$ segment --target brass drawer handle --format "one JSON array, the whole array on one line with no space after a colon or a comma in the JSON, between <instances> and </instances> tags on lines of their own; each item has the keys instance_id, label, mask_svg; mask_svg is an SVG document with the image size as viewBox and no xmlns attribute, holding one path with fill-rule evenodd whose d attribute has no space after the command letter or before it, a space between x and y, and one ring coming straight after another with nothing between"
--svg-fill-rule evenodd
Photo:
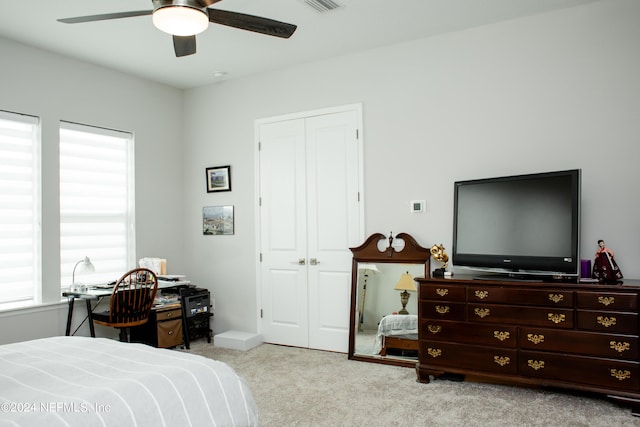
<instances>
[{"instance_id":1,"label":"brass drawer handle","mask_svg":"<svg viewBox=\"0 0 640 427\"><path fill-rule=\"evenodd\" d=\"M442 314L442 315L447 313L450 311L450 307L448 306L441 306L437 305L439 306L435 306L435 309L438 314Z\"/></svg>"},{"instance_id":2,"label":"brass drawer handle","mask_svg":"<svg viewBox=\"0 0 640 427\"><path fill-rule=\"evenodd\" d=\"M477 290L476 292L475 290L475 296L481 300L487 297L488 297L488 291L481 291Z\"/></svg>"},{"instance_id":3,"label":"brass drawer handle","mask_svg":"<svg viewBox=\"0 0 640 427\"><path fill-rule=\"evenodd\" d=\"M434 358L440 357L442 353L441 349L428 348L427 351L428 354Z\"/></svg>"},{"instance_id":4,"label":"brass drawer handle","mask_svg":"<svg viewBox=\"0 0 640 427\"><path fill-rule=\"evenodd\" d=\"M501 341L503 341L510 338L510 333L507 331L494 331L494 338L496 338Z\"/></svg>"},{"instance_id":5,"label":"brass drawer handle","mask_svg":"<svg viewBox=\"0 0 640 427\"><path fill-rule=\"evenodd\" d=\"M527 337L527 339L535 344L539 344L543 342L544 342L545 337L541 333L540 335L536 334L528 334Z\"/></svg>"},{"instance_id":6,"label":"brass drawer handle","mask_svg":"<svg viewBox=\"0 0 640 427\"><path fill-rule=\"evenodd\" d=\"M174 313L172 312L170 312L166 314L167 319L168 318L172 317Z\"/></svg>"},{"instance_id":7,"label":"brass drawer handle","mask_svg":"<svg viewBox=\"0 0 640 427\"><path fill-rule=\"evenodd\" d=\"M566 319L564 314L560 314L548 313L548 320L552 321L552 322L557 324L565 321Z\"/></svg>"},{"instance_id":8,"label":"brass drawer handle","mask_svg":"<svg viewBox=\"0 0 640 427\"><path fill-rule=\"evenodd\" d=\"M172 330L170 330L167 332L169 336L170 335L171 335L175 332Z\"/></svg>"},{"instance_id":9,"label":"brass drawer handle","mask_svg":"<svg viewBox=\"0 0 640 427\"><path fill-rule=\"evenodd\" d=\"M614 297L605 297L601 296L597 298L599 303L605 305L603 306L608 306L616 302Z\"/></svg>"},{"instance_id":10,"label":"brass drawer handle","mask_svg":"<svg viewBox=\"0 0 640 427\"><path fill-rule=\"evenodd\" d=\"M428 325L427 329L429 329L427 330L433 334L436 334L440 332L441 332L441 326L437 325Z\"/></svg>"},{"instance_id":11,"label":"brass drawer handle","mask_svg":"<svg viewBox=\"0 0 640 427\"><path fill-rule=\"evenodd\" d=\"M611 341L610 344L610 348L621 353L630 350L630 343L626 342L621 342Z\"/></svg>"},{"instance_id":12,"label":"brass drawer handle","mask_svg":"<svg viewBox=\"0 0 640 427\"><path fill-rule=\"evenodd\" d=\"M609 327L614 326L616 325L617 321L615 317L610 317L598 316L597 319L597 323L605 327Z\"/></svg>"},{"instance_id":13,"label":"brass drawer handle","mask_svg":"<svg viewBox=\"0 0 640 427\"><path fill-rule=\"evenodd\" d=\"M619 370L612 368L610 370L611 376L621 381L623 380L630 379L631 375L630 371L626 370Z\"/></svg>"},{"instance_id":14,"label":"brass drawer handle","mask_svg":"<svg viewBox=\"0 0 640 427\"><path fill-rule=\"evenodd\" d=\"M559 294L549 294L549 300L555 303L557 303L563 301L564 297L563 295Z\"/></svg>"},{"instance_id":15,"label":"brass drawer handle","mask_svg":"<svg viewBox=\"0 0 640 427\"><path fill-rule=\"evenodd\" d=\"M447 295L448 295L448 289L438 288L437 287L436 292L439 296L443 297Z\"/></svg>"},{"instance_id":16,"label":"brass drawer handle","mask_svg":"<svg viewBox=\"0 0 640 427\"><path fill-rule=\"evenodd\" d=\"M489 315L490 315L490 310L487 308L475 308L474 311L475 314L481 318L483 318Z\"/></svg>"},{"instance_id":17,"label":"brass drawer handle","mask_svg":"<svg viewBox=\"0 0 640 427\"><path fill-rule=\"evenodd\" d=\"M509 364L510 363L510 359L509 357L499 356L494 356L494 362L501 366L504 366Z\"/></svg>"},{"instance_id":18,"label":"brass drawer handle","mask_svg":"<svg viewBox=\"0 0 640 427\"><path fill-rule=\"evenodd\" d=\"M528 366L534 369L535 370L543 369L545 365L545 363L544 361L540 361L528 360Z\"/></svg>"}]
</instances>

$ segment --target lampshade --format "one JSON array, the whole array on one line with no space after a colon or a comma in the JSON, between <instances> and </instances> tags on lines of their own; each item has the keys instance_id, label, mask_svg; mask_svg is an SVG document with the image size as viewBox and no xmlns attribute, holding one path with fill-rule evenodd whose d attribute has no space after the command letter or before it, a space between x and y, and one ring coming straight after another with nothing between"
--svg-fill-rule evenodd
<instances>
[{"instance_id":1,"label":"lampshade","mask_svg":"<svg viewBox=\"0 0 640 427\"><path fill-rule=\"evenodd\" d=\"M395 290L412 291L416 291L417 289L415 286L414 281L411 275L407 272L402 274L400 279L394 288Z\"/></svg>"},{"instance_id":2,"label":"lampshade","mask_svg":"<svg viewBox=\"0 0 640 427\"><path fill-rule=\"evenodd\" d=\"M376 264L372 263L359 263L358 266L358 270L364 270L365 274L372 272L374 273L378 273L380 272Z\"/></svg>"},{"instance_id":3,"label":"lampshade","mask_svg":"<svg viewBox=\"0 0 640 427\"><path fill-rule=\"evenodd\" d=\"M197 34L207 29L209 23L208 14L204 11L200 9L188 6L175 5L158 8L154 11L152 17L153 24L162 31L172 35L183 36L189 36Z\"/></svg>"},{"instance_id":4,"label":"lampshade","mask_svg":"<svg viewBox=\"0 0 640 427\"><path fill-rule=\"evenodd\" d=\"M408 291L417 291L412 276L407 272L402 274L400 279L394 288L396 290L401 290L402 292L400 293L401 299L402 309L397 313L403 315L409 314L406 308L410 295Z\"/></svg>"},{"instance_id":5,"label":"lampshade","mask_svg":"<svg viewBox=\"0 0 640 427\"><path fill-rule=\"evenodd\" d=\"M84 259L80 260L75 264L72 275L72 285L76 285L75 276L77 270L79 272L77 273L90 272L95 272L95 268L88 257L85 256Z\"/></svg>"}]
</instances>

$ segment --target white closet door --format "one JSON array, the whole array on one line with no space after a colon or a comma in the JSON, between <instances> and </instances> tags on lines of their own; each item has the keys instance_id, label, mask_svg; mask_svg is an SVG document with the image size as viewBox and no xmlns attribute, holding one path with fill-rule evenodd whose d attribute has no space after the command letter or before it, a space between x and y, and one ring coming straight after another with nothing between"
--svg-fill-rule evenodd
<instances>
[{"instance_id":1,"label":"white closet door","mask_svg":"<svg viewBox=\"0 0 640 427\"><path fill-rule=\"evenodd\" d=\"M313 117L306 120L307 163L307 231L309 264L308 268L309 310L309 348L347 352L348 345L351 271L352 252L348 249L359 244L358 163L358 147L356 135L357 117L354 111Z\"/></svg>"},{"instance_id":2,"label":"white closet door","mask_svg":"<svg viewBox=\"0 0 640 427\"><path fill-rule=\"evenodd\" d=\"M308 300L306 258L306 216L305 147L304 120L290 120L290 121L271 123L260 126L260 139L261 257L263 336L266 342L304 347L308 347L308 315L307 304Z\"/></svg>"},{"instance_id":3,"label":"white closet door","mask_svg":"<svg viewBox=\"0 0 640 427\"><path fill-rule=\"evenodd\" d=\"M360 228L360 207L358 199L359 179L358 113L354 110L291 120L266 123L259 126L260 154L260 191L261 203L260 226L261 233L262 333L266 342L327 350L346 352L348 348L349 311L352 247L358 245L362 238Z\"/></svg>"}]
</instances>

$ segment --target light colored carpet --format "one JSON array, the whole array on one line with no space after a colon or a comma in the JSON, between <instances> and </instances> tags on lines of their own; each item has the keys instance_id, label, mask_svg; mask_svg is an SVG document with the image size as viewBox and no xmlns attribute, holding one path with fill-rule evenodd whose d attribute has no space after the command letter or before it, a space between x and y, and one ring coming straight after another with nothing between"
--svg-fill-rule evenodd
<instances>
[{"instance_id":1,"label":"light colored carpet","mask_svg":"<svg viewBox=\"0 0 640 427\"><path fill-rule=\"evenodd\" d=\"M417 383L415 369L348 360L345 354L263 344L247 352L218 348L202 339L192 343L191 352L228 363L250 386L259 409L262 426L367 426L608 426L640 426L640 419L632 416L629 408L598 397L522 387L439 380L427 384Z\"/></svg>"}]
</instances>

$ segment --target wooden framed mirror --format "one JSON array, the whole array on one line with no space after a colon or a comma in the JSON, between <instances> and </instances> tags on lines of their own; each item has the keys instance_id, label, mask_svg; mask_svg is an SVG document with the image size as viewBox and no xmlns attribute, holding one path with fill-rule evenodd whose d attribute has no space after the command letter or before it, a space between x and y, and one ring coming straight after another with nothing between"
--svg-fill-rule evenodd
<instances>
[{"instance_id":1,"label":"wooden framed mirror","mask_svg":"<svg viewBox=\"0 0 640 427\"><path fill-rule=\"evenodd\" d=\"M418 309L417 283L413 279L417 277L428 277L430 262L430 250L420 246L412 236L406 233L386 236L380 233L376 233L367 238L362 245L349 249L353 252L351 299L350 310L349 359L413 367L418 361L417 349L418 345L417 335Z\"/></svg>"}]
</instances>

